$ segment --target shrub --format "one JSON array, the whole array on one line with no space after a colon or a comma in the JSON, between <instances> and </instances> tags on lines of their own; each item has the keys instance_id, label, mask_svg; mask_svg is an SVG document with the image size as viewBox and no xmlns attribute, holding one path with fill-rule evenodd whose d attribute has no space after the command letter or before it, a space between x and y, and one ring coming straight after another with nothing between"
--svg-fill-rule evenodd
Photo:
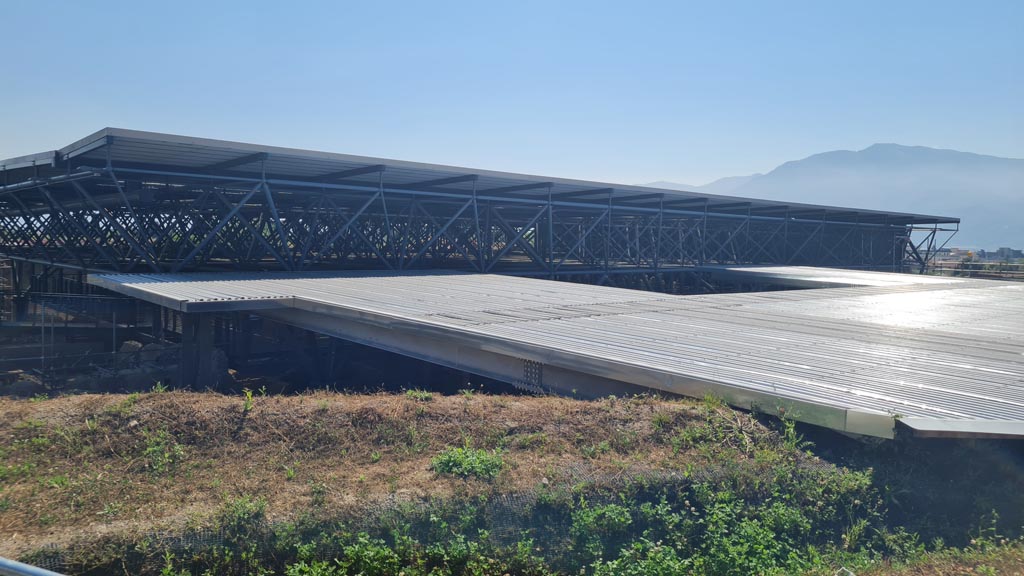
<instances>
[{"instance_id":1,"label":"shrub","mask_svg":"<svg viewBox=\"0 0 1024 576\"><path fill-rule=\"evenodd\" d=\"M345 573L335 564L325 561L300 561L288 566L285 573L286 576L340 576Z\"/></svg>"},{"instance_id":2,"label":"shrub","mask_svg":"<svg viewBox=\"0 0 1024 576\"><path fill-rule=\"evenodd\" d=\"M244 495L226 502L218 512L218 523L221 528L229 533L247 534L263 525L266 517L267 500L262 497L255 497Z\"/></svg>"},{"instance_id":3,"label":"shrub","mask_svg":"<svg viewBox=\"0 0 1024 576\"><path fill-rule=\"evenodd\" d=\"M623 540L629 533L633 520L629 508L616 504L597 505L591 506L586 501L581 499L579 507L572 514L572 524L570 530L570 535L574 543L572 548L586 561L601 557L607 547Z\"/></svg>"},{"instance_id":4,"label":"shrub","mask_svg":"<svg viewBox=\"0 0 1024 576\"><path fill-rule=\"evenodd\" d=\"M674 576L693 572L689 558L680 558L675 549L671 547L641 539L632 543L630 547L623 549L620 555L617 559L605 562L599 561L592 565L594 576Z\"/></svg>"},{"instance_id":5,"label":"shrub","mask_svg":"<svg viewBox=\"0 0 1024 576\"><path fill-rule=\"evenodd\" d=\"M398 574L402 566L401 558L382 540L372 539L365 533L361 533L352 544L344 547L344 558L336 560L343 573L349 573L367 576L389 576Z\"/></svg>"},{"instance_id":6,"label":"shrub","mask_svg":"<svg viewBox=\"0 0 1024 576\"><path fill-rule=\"evenodd\" d=\"M431 466L435 472L450 474L463 477L473 476L485 479L492 479L498 476L504 466L504 462L500 450L490 451L467 447L449 447L432 459Z\"/></svg>"},{"instance_id":7,"label":"shrub","mask_svg":"<svg viewBox=\"0 0 1024 576\"><path fill-rule=\"evenodd\" d=\"M694 560L696 571L711 574L733 575L740 576L748 574L785 574L806 571L808 560L805 545L811 524L799 509L778 502L752 506L726 493L716 495L715 502L708 507L705 519L705 532L701 554Z\"/></svg>"}]
</instances>

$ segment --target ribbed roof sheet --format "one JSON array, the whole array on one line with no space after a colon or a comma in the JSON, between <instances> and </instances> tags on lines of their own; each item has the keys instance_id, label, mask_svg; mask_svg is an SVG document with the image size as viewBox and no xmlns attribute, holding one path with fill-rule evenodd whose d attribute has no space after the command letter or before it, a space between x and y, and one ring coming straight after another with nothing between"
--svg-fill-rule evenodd
<instances>
[{"instance_id":1,"label":"ribbed roof sheet","mask_svg":"<svg viewBox=\"0 0 1024 576\"><path fill-rule=\"evenodd\" d=\"M101 275L89 278L91 283L182 311L286 308L299 302L314 303L318 310L344 310L401 319L454 337L475 338L496 347L508 342L562 367L598 366L594 374L639 384L681 378L719 386L723 396L748 393L839 409L853 415L889 417L941 435L1024 435L1024 283L857 272L779 268L777 275L841 276L848 285L855 276L865 285L825 289L691 296L681 296L526 278L449 272L265 273ZM652 386L672 393L672 385Z\"/></svg>"}]
</instances>

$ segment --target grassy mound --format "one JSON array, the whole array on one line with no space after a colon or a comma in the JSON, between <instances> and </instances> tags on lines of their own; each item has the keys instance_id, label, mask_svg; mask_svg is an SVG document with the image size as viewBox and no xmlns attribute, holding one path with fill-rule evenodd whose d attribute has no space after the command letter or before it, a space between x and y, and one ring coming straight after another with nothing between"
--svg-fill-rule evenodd
<instances>
[{"instance_id":1,"label":"grassy mound","mask_svg":"<svg viewBox=\"0 0 1024 576\"><path fill-rule=\"evenodd\" d=\"M792 422L762 421L713 401L670 401L648 397L587 402L561 398L464 394L444 396L415 391L404 394L350 395L324 392L301 396L227 395L180 392L72 396L46 400L0 400L0 534L0 555L20 557L72 573L97 574L128 570L133 573L437 574L669 574L834 573L841 565L862 570L926 559L951 563L948 549L932 539L952 534L987 545L1001 541L986 510L951 508L921 515L921 495L906 493L914 481L899 466L933 467L934 463L899 463L899 455L932 448L891 443L876 447L815 438L827 460L814 456ZM1004 514L1011 520L1021 495L1007 492L1016 469L1008 464L1002 477L977 485L977 470L946 478L948 486L922 485L930 498L951 496L970 473L982 503L1002 490ZM928 546L947 557L927 556Z\"/></svg>"}]
</instances>

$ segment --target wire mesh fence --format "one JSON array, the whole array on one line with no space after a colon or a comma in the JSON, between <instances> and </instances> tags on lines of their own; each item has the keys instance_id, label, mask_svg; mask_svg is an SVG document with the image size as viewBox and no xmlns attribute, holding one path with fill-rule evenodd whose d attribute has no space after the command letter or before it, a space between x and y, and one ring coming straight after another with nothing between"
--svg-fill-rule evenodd
<instances>
[{"instance_id":1,"label":"wire mesh fence","mask_svg":"<svg viewBox=\"0 0 1024 576\"><path fill-rule=\"evenodd\" d=\"M633 511L678 499L680 504L695 486L721 482L732 473L723 467L707 466L686 474L633 465L612 473L576 463L563 471L568 474L556 485L543 485L528 491L495 493L488 496L459 499L404 496L398 493L356 503L344 510L333 511L330 518L306 522L269 523L262 515L222 520L218 527L171 531L154 531L135 536L129 541L79 543L91 551L83 557L100 563L89 565L82 562L82 551L47 546L22 559L37 566L65 574L102 574L113 566L132 574L159 574L173 564L173 574L251 574L256 566L270 574L283 572L288 563L295 560L296 547L304 543L316 543L307 558L328 562L345 557L347 550L344 539L324 536L364 534L395 544L395 534L423 546L435 545L444 537L486 538L488 549L512 551L523 542L530 542L533 550L553 568L573 572L577 558L568 554L580 536L575 525L574 511L583 505L592 509L629 502ZM635 521L616 533L604 534L602 544L609 552L647 535L650 525L634 514ZM807 472L835 471L835 465L808 459L797 467ZM563 501L557 503L552 494L562 494Z\"/></svg>"}]
</instances>

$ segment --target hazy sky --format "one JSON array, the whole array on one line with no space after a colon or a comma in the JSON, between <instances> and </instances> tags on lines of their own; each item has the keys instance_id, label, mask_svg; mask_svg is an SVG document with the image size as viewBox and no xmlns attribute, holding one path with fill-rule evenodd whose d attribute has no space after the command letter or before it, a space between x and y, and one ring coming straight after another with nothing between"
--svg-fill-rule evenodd
<instances>
[{"instance_id":1,"label":"hazy sky","mask_svg":"<svg viewBox=\"0 0 1024 576\"><path fill-rule=\"evenodd\" d=\"M972 1L656 2L539 1L299 2L80 1L50 2L4 0L0 38L4 67L0 88L0 158L61 147L105 125L447 164L628 183L670 180L699 184L719 177L769 170L781 162L832 149L859 149L876 142L897 142L1024 158L1024 1Z\"/></svg>"}]
</instances>

